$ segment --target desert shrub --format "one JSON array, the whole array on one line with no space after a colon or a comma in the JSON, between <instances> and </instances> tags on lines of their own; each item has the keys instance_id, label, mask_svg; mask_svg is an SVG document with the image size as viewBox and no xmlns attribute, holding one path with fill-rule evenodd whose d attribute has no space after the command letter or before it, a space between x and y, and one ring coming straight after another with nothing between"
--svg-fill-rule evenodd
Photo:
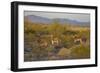
<instances>
[{"instance_id":1,"label":"desert shrub","mask_svg":"<svg viewBox=\"0 0 100 73\"><path fill-rule=\"evenodd\" d=\"M46 48L47 52L53 52L54 50L55 49L51 46Z\"/></svg>"},{"instance_id":2,"label":"desert shrub","mask_svg":"<svg viewBox=\"0 0 100 73\"><path fill-rule=\"evenodd\" d=\"M45 49L47 48L40 47L38 43L37 45L33 46L32 50L32 54L35 56L36 60L44 60L45 56L46 58L48 54L48 51Z\"/></svg>"},{"instance_id":3,"label":"desert shrub","mask_svg":"<svg viewBox=\"0 0 100 73\"><path fill-rule=\"evenodd\" d=\"M79 33L77 31L67 30L62 34L67 35L74 35Z\"/></svg>"},{"instance_id":4,"label":"desert shrub","mask_svg":"<svg viewBox=\"0 0 100 73\"><path fill-rule=\"evenodd\" d=\"M90 50L89 46L80 45L71 49L71 57L76 59L89 58L90 56Z\"/></svg>"}]
</instances>

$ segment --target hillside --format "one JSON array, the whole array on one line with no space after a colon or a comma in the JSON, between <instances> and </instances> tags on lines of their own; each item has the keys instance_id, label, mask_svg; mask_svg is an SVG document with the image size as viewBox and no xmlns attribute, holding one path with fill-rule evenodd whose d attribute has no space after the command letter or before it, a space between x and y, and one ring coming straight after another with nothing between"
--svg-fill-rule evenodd
<instances>
[{"instance_id":1,"label":"hillside","mask_svg":"<svg viewBox=\"0 0 100 73\"><path fill-rule=\"evenodd\" d=\"M33 23L35 23L33 22L37 23L50 24L54 22L55 21L59 22L61 24L67 24L74 25L77 26L75 25L80 26L88 26L89 27L90 26L90 22L84 22L76 20L69 19L65 18L67 19L63 18L56 18L52 19L44 17L33 15L29 15L24 17L26 21L27 20Z\"/></svg>"}]
</instances>

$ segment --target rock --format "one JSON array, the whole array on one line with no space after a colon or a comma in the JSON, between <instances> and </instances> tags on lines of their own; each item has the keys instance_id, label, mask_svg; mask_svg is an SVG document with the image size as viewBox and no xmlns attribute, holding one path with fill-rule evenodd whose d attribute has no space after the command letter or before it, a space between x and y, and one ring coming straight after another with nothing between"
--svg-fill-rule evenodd
<instances>
[{"instance_id":1,"label":"rock","mask_svg":"<svg viewBox=\"0 0 100 73\"><path fill-rule=\"evenodd\" d=\"M71 52L71 50L66 48L61 48L57 54L58 56L65 57L69 56Z\"/></svg>"}]
</instances>

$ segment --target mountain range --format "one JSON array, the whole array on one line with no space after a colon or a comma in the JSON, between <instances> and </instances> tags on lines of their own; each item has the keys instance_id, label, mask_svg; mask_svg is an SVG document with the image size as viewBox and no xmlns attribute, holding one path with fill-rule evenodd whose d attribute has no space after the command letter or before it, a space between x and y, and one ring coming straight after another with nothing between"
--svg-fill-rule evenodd
<instances>
[{"instance_id":1,"label":"mountain range","mask_svg":"<svg viewBox=\"0 0 100 73\"><path fill-rule=\"evenodd\" d=\"M28 16L24 16L24 19L34 23L40 23L49 24L55 21L57 21L62 24L68 24L72 25L85 26L90 26L90 22L83 22L76 20L74 20L66 18L56 18L52 19L40 16L32 15L26 15Z\"/></svg>"}]
</instances>

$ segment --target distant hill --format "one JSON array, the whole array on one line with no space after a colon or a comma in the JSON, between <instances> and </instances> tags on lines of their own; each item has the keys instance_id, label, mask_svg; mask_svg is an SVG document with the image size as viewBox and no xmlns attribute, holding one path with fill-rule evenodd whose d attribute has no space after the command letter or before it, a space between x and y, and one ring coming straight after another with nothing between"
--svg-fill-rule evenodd
<instances>
[{"instance_id":1,"label":"distant hill","mask_svg":"<svg viewBox=\"0 0 100 73\"><path fill-rule=\"evenodd\" d=\"M47 18L38 16L32 15L27 15L29 16L25 16L25 20L27 20L31 22L42 23L51 23L53 21Z\"/></svg>"},{"instance_id":2,"label":"distant hill","mask_svg":"<svg viewBox=\"0 0 100 73\"><path fill-rule=\"evenodd\" d=\"M51 19L44 17L33 15L29 15L24 17L26 21L29 21L35 23L40 23L49 24L53 22L53 21L57 21L62 24L67 24L81 26L90 26L90 22L83 22L76 20L67 19L63 18L59 18Z\"/></svg>"}]
</instances>

